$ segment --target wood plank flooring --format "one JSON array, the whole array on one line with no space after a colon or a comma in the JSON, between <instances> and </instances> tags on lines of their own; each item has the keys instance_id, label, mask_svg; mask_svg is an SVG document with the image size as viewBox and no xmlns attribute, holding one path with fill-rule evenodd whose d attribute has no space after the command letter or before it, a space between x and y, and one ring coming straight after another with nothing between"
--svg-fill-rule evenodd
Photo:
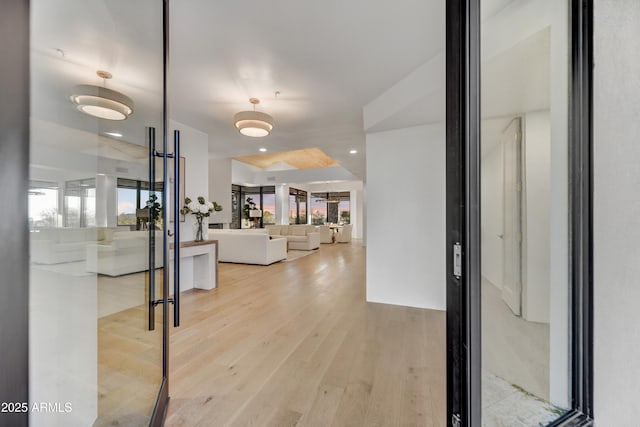
<instances>
[{"instance_id":1,"label":"wood plank flooring","mask_svg":"<svg viewBox=\"0 0 640 427\"><path fill-rule=\"evenodd\" d=\"M443 312L369 303L365 303L365 248L356 243L323 245L317 253L290 262L264 266L220 264L220 288L210 291L195 291L183 294L181 304L181 327L171 331L170 378L170 402L166 426L445 426L446 401L445 316Z\"/></svg>"}]
</instances>

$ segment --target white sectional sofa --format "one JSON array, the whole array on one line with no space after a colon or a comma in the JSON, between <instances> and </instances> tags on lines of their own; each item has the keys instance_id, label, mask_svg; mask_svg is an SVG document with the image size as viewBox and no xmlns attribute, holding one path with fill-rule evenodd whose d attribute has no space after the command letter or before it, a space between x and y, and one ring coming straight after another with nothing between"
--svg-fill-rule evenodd
<instances>
[{"instance_id":1,"label":"white sectional sofa","mask_svg":"<svg viewBox=\"0 0 640 427\"><path fill-rule=\"evenodd\" d=\"M287 241L283 238L271 238L264 229L250 230L235 230L224 229L220 230L209 230L208 238L212 240L218 240L219 260L221 262L268 265L287 258Z\"/></svg>"},{"instance_id":2,"label":"white sectional sofa","mask_svg":"<svg viewBox=\"0 0 640 427\"><path fill-rule=\"evenodd\" d=\"M111 241L106 240L86 245L86 271L112 276L117 276L149 270L149 231L125 231L113 233ZM162 245L163 231L155 231L155 268L163 267L163 249Z\"/></svg>"},{"instance_id":3,"label":"white sectional sofa","mask_svg":"<svg viewBox=\"0 0 640 427\"><path fill-rule=\"evenodd\" d=\"M320 234L316 226L300 224L301 225L268 225L266 228L270 236L274 238L286 238L289 245L289 249L298 250L312 250L320 247Z\"/></svg>"},{"instance_id":4,"label":"white sectional sofa","mask_svg":"<svg viewBox=\"0 0 640 427\"><path fill-rule=\"evenodd\" d=\"M110 240L114 230L110 228L47 228L35 230L30 233L31 257L31 262L39 264L56 264L73 262L86 260L86 246L91 243L102 241Z\"/></svg>"}]
</instances>

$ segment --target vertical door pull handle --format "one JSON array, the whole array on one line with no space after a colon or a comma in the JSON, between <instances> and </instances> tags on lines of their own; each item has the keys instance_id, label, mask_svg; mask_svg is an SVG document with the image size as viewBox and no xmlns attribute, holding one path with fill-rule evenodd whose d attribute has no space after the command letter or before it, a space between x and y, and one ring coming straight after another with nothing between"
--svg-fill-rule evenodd
<instances>
[{"instance_id":1,"label":"vertical door pull handle","mask_svg":"<svg viewBox=\"0 0 640 427\"><path fill-rule=\"evenodd\" d=\"M184 195L180 195L180 130L174 130L174 148L173 152L174 164L174 177L173 181L174 203L173 207L174 213L173 231L174 243L174 303L173 307L174 311L174 327L180 327L180 249L179 222L180 209Z\"/></svg>"},{"instance_id":2,"label":"vertical door pull handle","mask_svg":"<svg viewBox=\"0 0 640 427\"><path fill-rule=\"evenodd\" d=\"M155 216L148 207L148 234L149 238L148 251L148 275L149 279L148 294L148 330L153 331L155 328L155 298ZM155 146L155 128L149 126L147 133L149 152L148 160L149 182L149 197L155 194L155 159L156 155Z\"/></svg>"}]
</instances>

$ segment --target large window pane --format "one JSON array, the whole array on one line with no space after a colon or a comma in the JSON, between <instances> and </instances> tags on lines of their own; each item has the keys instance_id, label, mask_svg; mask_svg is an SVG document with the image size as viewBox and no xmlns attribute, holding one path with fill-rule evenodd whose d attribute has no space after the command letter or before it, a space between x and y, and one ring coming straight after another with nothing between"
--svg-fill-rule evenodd
<instances>
[{"instance_id":1,"label":"large window pane","mask_svg":"<svg viewBox=\"0 0 640 427\"><path fill-rule=\"evenodd\" d=\"M58 189L50 188L45 188L33 187L29 189L28 200L29 224L30 229L53 227L58 227L62 226L61 220L61 216L58 209Z\"/></svg>"},{"instance_id":2,"label":"large window pane","mask_svg":"<svg viewBox=\"0 0 640 427\"><path fill-rule=\"evenodd\" d=\"M343 192L320 192L312 193L311 202L311 218L312 224L320 225L325 223L340 224L350 224L350 192L345 191Z\"/></svg>"},{"instance_id":3,"label":"large window pane","mask_svg":"<svg viewBox=\"0 0 640 427\"><path fill-rule=\"evenodd\" d=\"M307 222L307 200L306 193L303 195L299 195L298 198L298 224L306 224Z\"/></svg>"},{"instance_id":4,"label":"large window pane","mask_svg":"<svg viewBox=\"0 0 640 427\"><path fill-rule=\"evenodd\" d=\"M306 204L307 196L307 191L299 190L294 188L290 188L289 205L289 224L307 224L307 208Z\"/></svg>"},{"instance_id":5,"label":"large window pane","mask_svg":"<svg viewBox=\"0 0 640 427\"><path fill-rule=\"evenodd\" d=\"M136 225L136 210L138 206L137 199L137 190L126 188L117 188L117 210L118 216L117 225Z\"/></svg>"},{"instance_id":6,"label":"large window pane","mask_svg":"<svg viewBox=\"0 0 640 427\"><path fill-rule=\"evenodd\" d=\"M327 222L327 212L326 193L312 193L310 205L311 207L311 223L314 225L321 225Z\"/></svg>"},{"instance_id":7,"label":"large window pane","mask_svg":"<svg viewBox=\"0 0 640 427\"><path fill-rule=\"evenodd\" d=\"M290 193L289 198L289 224L296 224L298 220L298 213L297 196Z\"/></svg>"},{"instance_id":8,"label":"large window pane","mask_svg":"<svg viewBox=\"0 0 640 427\"><path fill-rule=\"evenodd\" d=\"M275 206L276 201L275 200L275 194L264 194L263 192L262 199L262 215L263 225L268 225L276 223Z\"/></svg>"},{"instance_id":9,"label":"large window pane","mask_svg":"<svg viewBox=\"0 0 640 427\"><path fill-rule=\"evenodd\" d=\"M151 193L148 189L150 185L145 181L139 181L119 178L117 192L117 225L122 226L135 226L136 229L146 229L149 221L148 202L158 202L162 207L162 199L163 195L162 191L163 187L162 183L156 183L154 195L155 199L151 201ZM162 229L162 216L156 212L155 224L156 228Z\"/></svg>"},{"instance_id":10,"label":"large window pane","mask_svg":"<svg viewBox=\"0 0 640 427\"><path fill-rule=\"evenodd\" d=\"M260 187L243 187L242 212L242 228L253 228L257 222L250 216L249 211L252 209L260 209Z\"/></svg>"},{"instance_id":11,"label":"large window pane","mask_svg":"<svg viewBox=\"0 0 640 427\"><path fill-rule=\"evenodd\" d=\"M342 200L338 203L339 219L339 223L342 224L349 224L350 222L350 201L348 200Z\"/></svg>"}]
</instances>

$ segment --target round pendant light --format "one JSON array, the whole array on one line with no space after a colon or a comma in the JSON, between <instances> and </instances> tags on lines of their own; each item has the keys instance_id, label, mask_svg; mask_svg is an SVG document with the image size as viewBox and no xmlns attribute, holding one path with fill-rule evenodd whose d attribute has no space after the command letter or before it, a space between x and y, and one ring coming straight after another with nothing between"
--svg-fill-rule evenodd
<instances>
[{"instance_id":1,"label":"round pendant light","mask_svg":"<svg viewBox=\"0 0 640 427\"><path fill-rule=\"evenodd\" d=\"M119 92L104 87L92 85L79 85L74 88L74 93L70 98L78 110L86 114L96 117L109 120L124 120L133 113L133 102L130 98ZM111 78L111 74L104 71L97 71L98 76L106 80Z\"/></svg>"},{"instance_id":2,"label":"round pendant light","mask_svg":"<svg viewBox=\"0 0 640 427\"><path fill-rule=\"evenodd\" d=\"M270 115L261 112L255 111L255 107L260 101L256 98L250 98L249 102L254 106L254 111L243 111L234 115L234 124L241 134L251 137L263 137L269 135L273 128L273 119Z\"/></svg>"}]
</instances>

